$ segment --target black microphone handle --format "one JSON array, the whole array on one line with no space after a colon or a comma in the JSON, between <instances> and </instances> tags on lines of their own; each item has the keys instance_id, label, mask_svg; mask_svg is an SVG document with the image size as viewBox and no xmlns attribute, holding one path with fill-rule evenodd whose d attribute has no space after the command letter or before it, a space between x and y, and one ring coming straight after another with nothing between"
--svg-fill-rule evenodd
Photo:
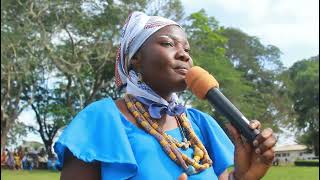
<instances>
[{"instance_id":1,"label":"black microphone handle","mask_svg":"<svg viewBox=\"0 0 320 180\"><path fill-rule=\"evenodd\" d=\"M259 130L255 129L254 130L250 128L248 119L247 118L220 92L218 88L214 88L209 90L206 96L207 100L215 107L217 111L226 117L231 123L248 141L252 143L253 141L260 132Z\"/></svg>"}]
</instances>

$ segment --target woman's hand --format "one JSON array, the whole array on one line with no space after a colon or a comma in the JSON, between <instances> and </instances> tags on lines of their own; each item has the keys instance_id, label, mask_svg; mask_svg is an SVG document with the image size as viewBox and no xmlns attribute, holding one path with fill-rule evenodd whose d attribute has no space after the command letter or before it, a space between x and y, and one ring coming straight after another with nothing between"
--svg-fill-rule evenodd
<instances>
[{"instance_id":1,"label":"woman's hand","mask_svg":"<svg viewBox=\"0 0 320 180\"><path fill-rule=\"evenodd\" d=\"M253 145L248 143L244 141L239 133L231 124L227 124L226 126L229 131L235 145L235 162L234 175L237 180L257 180L262 178L270 167L272 166L272 162L275 156L274 147L276 143L276 139L273 133L272 129L268 128L263 130L256 138L253 142ZM250 127L253 129L260 129L261 125L259 121L255 120L250 122Z\"/></svg>"}]
</instances>

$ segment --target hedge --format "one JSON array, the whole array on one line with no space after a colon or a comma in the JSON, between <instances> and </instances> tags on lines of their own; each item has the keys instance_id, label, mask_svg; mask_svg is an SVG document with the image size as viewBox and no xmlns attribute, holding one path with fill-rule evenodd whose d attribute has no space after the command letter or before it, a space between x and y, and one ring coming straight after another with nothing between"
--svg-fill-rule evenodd
<instances>
[{"instance_id":1,"label":"hedge","mask_svg":"<svg viewBox=\"0 0 320 180\"><path fill-rule=\"evenodd\" d=\"M295 166L319 166L319 160L297 160L294 162Z\"/></svg>"}]
</instances>

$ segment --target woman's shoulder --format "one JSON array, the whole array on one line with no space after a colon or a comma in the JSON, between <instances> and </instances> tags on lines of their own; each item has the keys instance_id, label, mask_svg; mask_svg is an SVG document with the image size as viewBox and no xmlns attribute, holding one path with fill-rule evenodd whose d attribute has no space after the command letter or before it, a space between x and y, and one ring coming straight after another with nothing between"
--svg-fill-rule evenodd
<instances>
[{"instance_id":1,"label":"woman's shoulder","mask_svg":"<svg viewBox=\"0 0 320 180\"><path fill-rule=\"evenodd\" d=\"M91 122L97 120L101 121L103 119L114 119L120 117L120 112L115 102L112 98L108 97L107 97L91 103L89 104L85 107L79 112L76 115L70 123L81 120L80 121L86 120L84 121L90 120Z\"/></svg>"},{"instance_id":2,"label":"woman's shoulder","mask_svg":"<svg viewBox=\"0 0 320 180\"><path fill-rule=\"evenodd\" d=\"M63 131L54 147L56 154L58 154L60 165L57 167L62 168L64 157L64 152L67 147L75 157L85 162L91 162L95 160L103 162L112 161L112 157L124 157L112 150L122 148L127 150L130 144L126 134L127 132L122 120L121 115L113 99L109 98L105 98L94 102L85 107L82 111L81 110ZM125 155L126 151L122 153Z\"/></svg>"},{"instance_id":3,"label":"woman's shoulder","mask_svg":"<svg viewBox=\"0 0 320 180\"><path fill-rule=\"evenodd\" d=\"M202 131L208 131L208 129L216 129L213 131L218 132L215 130L218 130L222 132L222 128L221 127L214 117L213 117L209 114L205 112L199 110L195 108L187 108L187 114L189 117L189 119L193 121L201 130Z\"/></svg>"},{"instance_id":4,"label":"woman's shoulder","mask_svg":"<svg viewBox=\"0 0 320 180\"><path fill-rule=\"evenodd\" d=\"M205 112L199 110L195 108L187 108L187 114L191 116L191 118L195 121L201 121L199 122L203 121L212 120L216 121L215 120L212 116Z\"/></svg>"},{"instance_id":5,"label":"woman's shoulder","mask_svg":"<svg viewBox=\"0 0 320 180\"><path fill-rule=\"evenodd\" d=\"M112 98L108 97L91 103L84 108L75 116L67 127L69 130L72 126L76 129L86 129L93 128L91 129L95 131L98 129L103 129L112 127L116 124L121 125L122 123L121 118L121 114L117 106Z\"/></svg>"},{"instance_id":6,"label":"woman's shoulder","mask_svg":"<svg viewBox=\"0 0 320 180\"><path fill-rule=\"evenodd\" d=\"M114 111L118 109L117 108L113 99L109 97L107 97L93 102L88 105L83 109L80 112L86 111L85 112L89 111L98 112Z\"/></svg>"}]
</instances>

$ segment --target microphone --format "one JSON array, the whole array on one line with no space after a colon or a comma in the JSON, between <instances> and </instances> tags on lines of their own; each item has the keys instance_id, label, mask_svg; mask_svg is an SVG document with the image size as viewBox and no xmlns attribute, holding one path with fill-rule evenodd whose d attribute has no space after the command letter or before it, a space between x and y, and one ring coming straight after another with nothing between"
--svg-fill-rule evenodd
<instances>
[{"instance_id":1,"label":"microphone","mask_svg":"<svg viewBox=\"0 0 320 180\"><path fill-rule=\"evenodd\" d=\"M249 125L249 121L247 119L219 90L219 85L215 78L202 68L197 66L193 66L187 73L186 76L185 81L188 87L194 95L200 99L207 99L216 109L220 113L228 119L231 123L240 133L243 136L250 142L252 143L255 138L260 132L259 130L255 129L251 129Z\"/></svg>"}]
</instances>

